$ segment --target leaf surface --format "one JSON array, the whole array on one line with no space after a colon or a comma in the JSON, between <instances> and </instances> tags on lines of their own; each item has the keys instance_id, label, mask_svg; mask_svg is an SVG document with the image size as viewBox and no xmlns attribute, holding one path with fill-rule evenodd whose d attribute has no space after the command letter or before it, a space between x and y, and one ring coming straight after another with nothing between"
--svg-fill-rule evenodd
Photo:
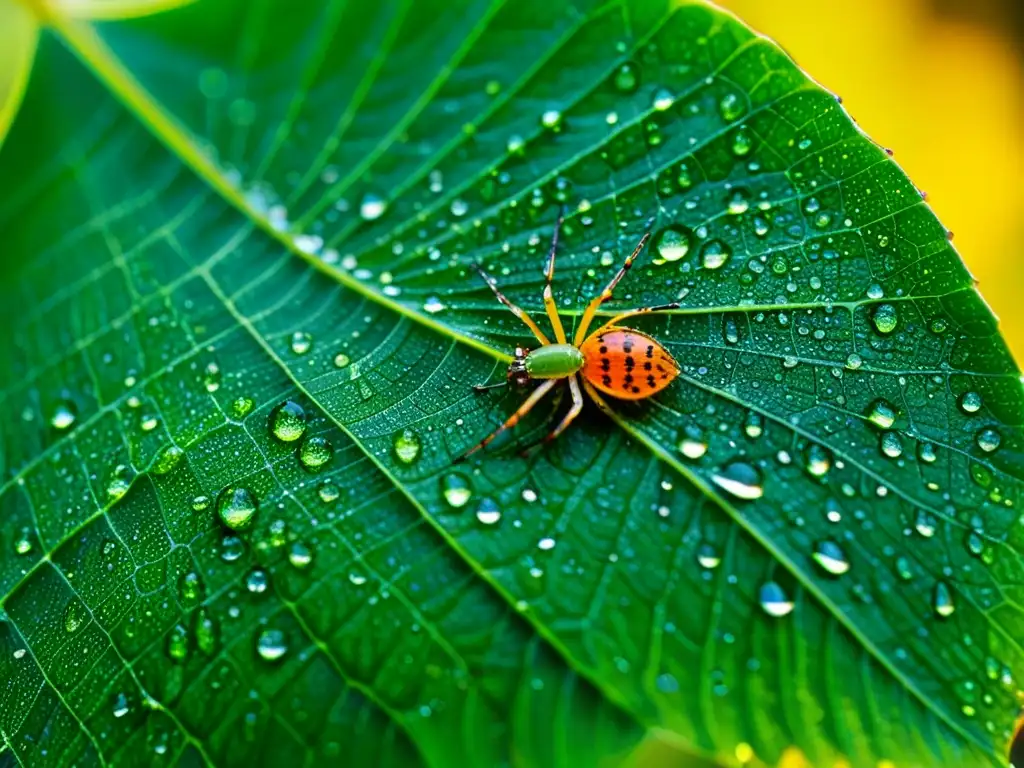
<instances>
[{"instance_id":1,"label":"leaf surface","mask_svg":"<svg viewBox=\"0 0 1024 768\"><path fill-rule=\"evenodd\" d=\"M4 234L3 468L0 574L3 751L24 764L352 760L352 764L588 764L623 755L647 730L727 764L752 754L771 765L794 746L813 763L997 766L1005 754L1024 668L1020 607L1023 396L1019 372L946 234L900 169L774 45L706 4L665 2L284 4L210 0L147 18L93 25L61 20L42 37L26 99L0 156L0 226ZM453 462L518 407L521 391L474 392L471 385L502 378L510 350L531 337L469 268L481 262L513 300L543 321L542 268L557 208L569 206L556 269L555 298L569 327L650 225L654 243L602 310L605 319L623 309L678 300L680 310L628 321L663 342L683 368L678 381L651 402L615 403L612 419L590 406L562 438L526 460L517 450L546 434L563 402L545 401L509 437L462 465Z\"/></svg>"}]
</instances>

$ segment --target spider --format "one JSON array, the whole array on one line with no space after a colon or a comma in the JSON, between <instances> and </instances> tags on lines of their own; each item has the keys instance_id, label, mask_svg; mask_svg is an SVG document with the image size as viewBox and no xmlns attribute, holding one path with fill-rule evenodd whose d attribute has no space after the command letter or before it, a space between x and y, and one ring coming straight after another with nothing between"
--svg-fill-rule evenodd
<instances>
[{"instance_id":1,"label":"spider","mask_svg":"<svg viewBox=\"0 0 1024 768\"><path fill-rule=\"evenodd\" d=\"M498 289L496 281L478 265L473 265L498 299L531 330L542 346L533 350L516 347L513 361L509 364L506 381L473 387L478 391L503 386L510 382L523 387L534 379L544 380L505 422L460 458L464 458L483 448L503 432L513 427L562 380L567 381L572 398L571 409L542 442L547 443L558 437L580 413L584 403L581 388L603 412L610 415L611 411L602 394L625 400L639 400L652 396L667 387L680 373L678 364L659 342L645 333L617 325L621 320L636 315L678 308L677 302L629 310L615 316L588 336L587 332L600 306L611 298L614 290L648 242L651 232L646 233L602 292L586 306L572 344L567 340L552 293L555 258L564 215L560 212L555 227L547 262L543 300L556 340L553 344L526 311L514 304Z\"/></svg>"}]
</instances>

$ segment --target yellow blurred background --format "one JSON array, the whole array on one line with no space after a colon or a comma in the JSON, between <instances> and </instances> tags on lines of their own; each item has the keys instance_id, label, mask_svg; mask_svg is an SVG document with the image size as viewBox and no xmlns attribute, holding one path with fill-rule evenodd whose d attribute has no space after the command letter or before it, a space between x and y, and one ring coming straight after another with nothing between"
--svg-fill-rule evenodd
<instances>
[{"instance_id":1,"label":"yellow blurred background","mask_svg":"<svg viewBox=\"0 0 1024 768\"><path fill-rule=\"evenodd\" d=\"M774 39L816 80L842 98L845 107L873 139L894 151L896 159L918 187L928 193L928 200L945 226L954 232L954 244L980 284L981 292L1001 320L1001 328L1019 364L1024 364L1024 225L1020 198L1024 179L1024 0L717 0L758 31Z\"/></svg>"}]
</instances>

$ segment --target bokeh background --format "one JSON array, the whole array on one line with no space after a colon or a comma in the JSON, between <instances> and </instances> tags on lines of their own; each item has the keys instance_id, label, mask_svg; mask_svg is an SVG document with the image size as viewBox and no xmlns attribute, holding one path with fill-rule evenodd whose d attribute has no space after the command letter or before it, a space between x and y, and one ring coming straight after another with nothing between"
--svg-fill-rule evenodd
<instances>
[{"instance_id":1,"label":"bokeh background","mask_svg":"<svg viewBox=\"0 0 1024 768\"><path fill-rule=\"evenodd\" d=\"M981 292L995 311L1019 365L1024 363L1024 214L1021 209L1021 193L1024 189L1024 0L716 0L759 31L776 40L811 76L843 99L844 106L873 139L894 151L894 157L927 197L943 224L954 233L954 244L980 284Z\"/></svg>"}]
</instances>

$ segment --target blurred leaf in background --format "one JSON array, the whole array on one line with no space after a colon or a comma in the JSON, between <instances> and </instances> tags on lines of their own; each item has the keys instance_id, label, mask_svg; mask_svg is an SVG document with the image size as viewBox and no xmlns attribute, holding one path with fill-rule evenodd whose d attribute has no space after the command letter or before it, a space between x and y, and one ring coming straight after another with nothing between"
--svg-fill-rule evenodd
<instances>
[{"instance_id":1,"label":"blurred leaf in background","mask_svg":"<svg viewBox=\"0 0 1024 768\"><path fill-rule=\"evenodd\" d=\"M1019 0L858 0L854 2L823 2L816 0L721 0L721 4L779 43L812 77L843 98L846 107L870 137L895 151L895 159L924 192L939 218L955 235L954 244L981 285L982 292L1001 321L1001 328L1019 362L1024 358L1024 307L1020 290L1024 282L1024 220L1019 203L1024 175L1024 68L1022 64L1024 3Z\"/></svg>"}]
</instances>

